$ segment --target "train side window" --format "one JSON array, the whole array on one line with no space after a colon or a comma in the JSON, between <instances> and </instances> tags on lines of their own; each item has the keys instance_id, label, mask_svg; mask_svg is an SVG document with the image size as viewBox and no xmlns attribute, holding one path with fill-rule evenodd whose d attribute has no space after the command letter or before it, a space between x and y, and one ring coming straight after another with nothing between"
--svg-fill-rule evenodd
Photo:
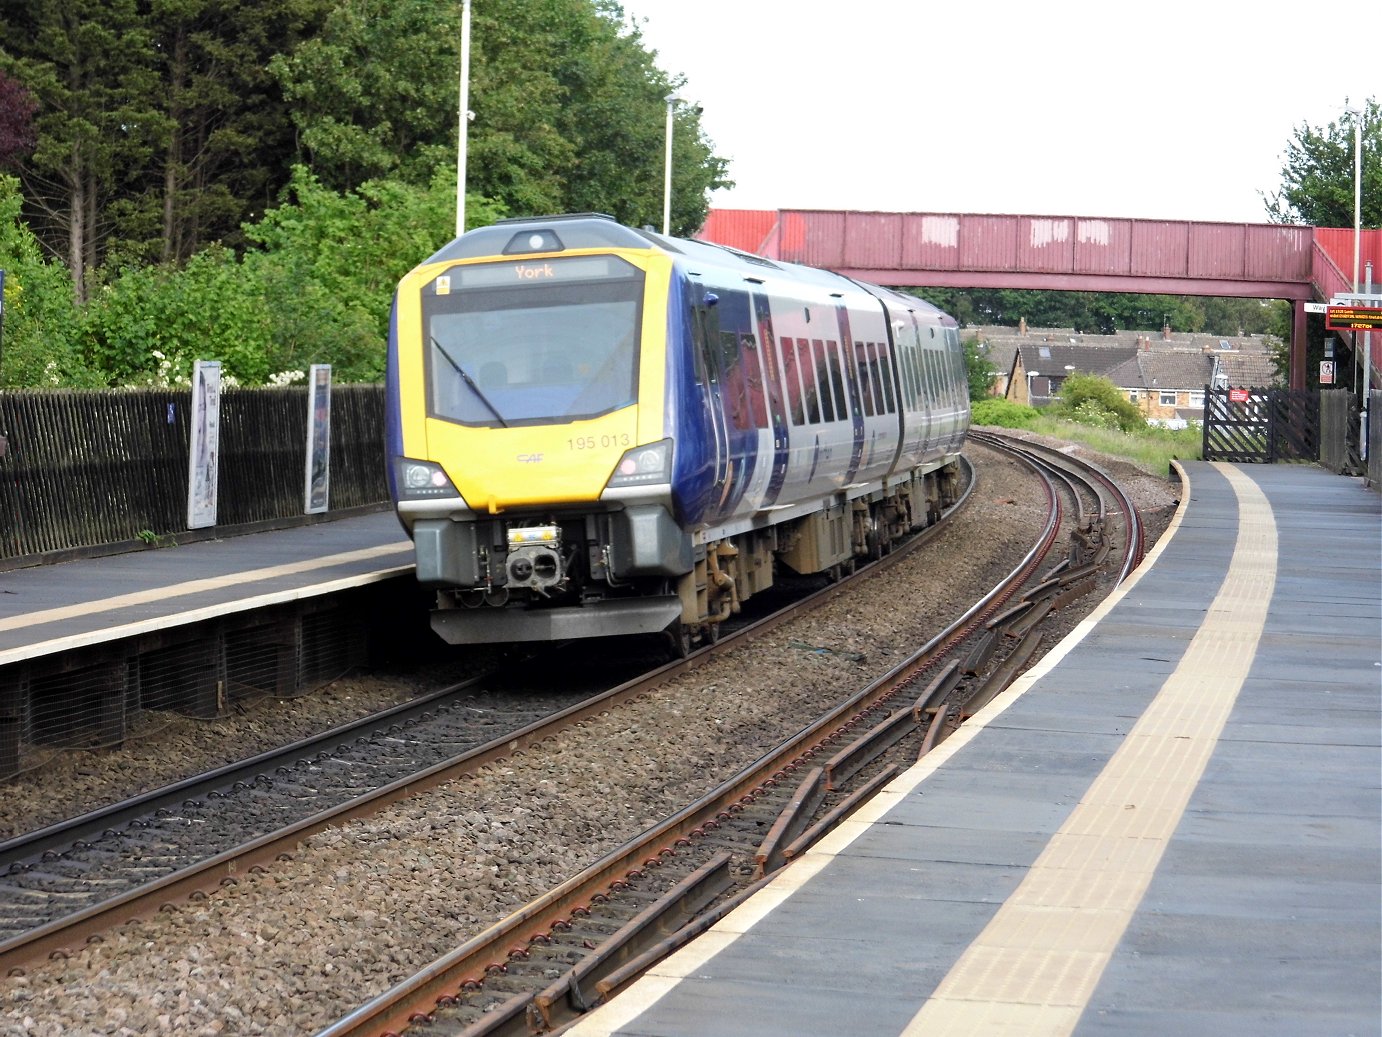
<instances>
[{"instance_id":1,"label":"train side window","mask_svg":"<svg viewBox=\"0 0 1382 1037\"><path fill-rule=\"evenodd\" d=\"M805 420L802 385L796 348L796 341L791 337L783 337L779 339L782 352L782 365L790 419L792 425L802 425Z\"/></svg>"},{"instance_id":2,"label":"train side window","mask_svg":"<svg viewBox=\"0 0 1382 1037\"><path fill-rule=\"evenodd\" d=\"M733 331L720 330L718 340L722 373L722 393L729 421L735 429L746 430L753 427L753 416L745 368L741 360L738 343L738 335Z\"/></svg>"},{"instance_id":3,"label":"train side window","mask_svg":"<svg viewBox=\"0 0 1382 1037\"><path fill-rule=\"evenodd\" d=\"M895 413L897 409L894 393L892 366L886 342L878 346L880 383L883 391L885 409L889 413Z\"/></svg>"},{"instance_id":4,"label":"train side window","mask_svg":"<svg viewBox=\"0 0 1382 1037\"><path fill-rule=\"evenodd\" d=\"M917 350L913 344L908 343L904 356L905 364L908 380L908 392L912 407L919 409L922 395L920 388L920 374L917 364Z\"/></svg>"},{"instance_id":5,"label":"train side window","mask_svg":"<svg viewBox=\"0 0 1382 1037\"><path fill-rule=\"evenodd\" d=\"M824 344L821 339L814 339L811 344L814 356L814 367L817 379L817 393L822 419L827 422L833 422L835 418L835 412L829 373Z\"/></svg>"},{"instance_id":6,"label":"train side window","mask_svg":"<svg viewBox=\"0 0 1382 1037\"><path fill-rule=\"evenodd\" d=\"M827 342L828 352L828 361L834 394L836 412L840 420L844 420L848 418L847 396L843 372L840 360L838 343L831 339Z\"/></svg>"},{"instance_id":7,"label":"train side window","mask_svg":"<svg viewBox=\"0 0 1382 1037\"><path fill-rule=\"evenodd\" d=\"M864 412L866 416L873 416L875 412L868 361L865 345L862 341L855 341L854 346L854 364L857 375Z\"/></svg>"},{"instance_id":8,"label":"train side window","mask_svg":"<svg viewBox=\"0 0 1382 1037\"><path fill-rule=\"evenodd\" d=\"M807 421L814 424L820 422L821 416L814 362L810 342L804 338L798 338L796 344L798 371L801 380L804 406Z\"/></svg>"},{"instance_id":9,"label":"train side window","mask_svg":"<svg viewBox=\"0 0 1382 1037\"><path fill-rule=\"evenodd\" d=\"M767 407L765 378L757 339L752 333L741 333L739 337L739 349L744 375L748 401L754 427L765 429L770 428Z\"/></svg>"},{"instance_id":10,"label":"train side window","mask_svg":"<svg viewBox=\"0 0 1382 1037\"><path fill-rule=\"evenodd\" d=\"M885 413L884 400L882 390L882 373L879 367L877 343L867 342L865 346L869 376L869 383L873 398L874 409L871 413L881 414Z\"/></svg>"}]
</instances>

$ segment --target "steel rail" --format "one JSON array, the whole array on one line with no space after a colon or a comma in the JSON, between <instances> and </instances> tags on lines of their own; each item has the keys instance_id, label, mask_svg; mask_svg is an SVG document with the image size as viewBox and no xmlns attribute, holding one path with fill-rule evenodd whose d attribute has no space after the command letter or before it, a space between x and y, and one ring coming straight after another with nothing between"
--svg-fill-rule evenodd
<instances>
[{"instance_id":1,"label":"steel rail","mask_svg":"<svg viewBox=\"0 0 1382 1037\"><path fill-rule=\"evenodd\" d=\"M1052 480L1033 466L1047 491L1048 519L1038 538L1016 567L952 624L888 672L831 709L820 718L720 786L547 893L325 1029L315 1037L356 1037L395 1033L424 1018L429 1007L447 1003L459 991L482 983L486 973L501 972L510 953L522 955L522 945L547 938L553 926L558 926L616 880L640 866L661 858L703 833L736 804L760 794L767 784L787 781L794 772L810 767L814 757L842 731L853 727L863 712L907 690L947 653L959 647L1031 577L1054 542L1060 526L1060 505ZM518 1021L506 1012L503 1019L494 1019L495 1033ZM823 598L842 592L838 584L819 593ZM863 573L896 556L890 555L859 571ZM678 672L690 659L660 672ZM763 623L779 624L787 619L776 615ZM728 643L722 640L711 652ZM936 714L944 719L944 706Z\"/></svg>"},{"instance_id":2,"label":"steel rail","mask_svg":"<svg viewBox=\"0 0 1382 1037\"><path fill-rule=\"evenodd\" d=\"M242 875L264 871L276 861L290 859L300 842L319 832L376 813L400 801L435 788L545 740L553 734L645 694L648 690L792 619L799 609L808 609L836 597L855 585L852 581L885 571L930 541L969 502L975 480L972 466L962 457L968 485L958 501L936 522L883 557L860 567L852 577L815 591L784 609L745 626L674 661L580 703L413 774L386 784L366 795L319 812L283 828L0 943L0 974L16 974L32 963L50 957L69 955L108 929L186 899L201 896L219 886L235 884ZM218 770L215 774L263 766L263 756ZM184 782L149 794L188 797ZM340 727L308 742L337 743L344 737ZM429 695L427 705L458 690L460 685ZM57 839L51 828L35 834ZM90 825L93 814L75 820ZM407 713L412 703L394 708Z\"/></svg>"}]
</instances>

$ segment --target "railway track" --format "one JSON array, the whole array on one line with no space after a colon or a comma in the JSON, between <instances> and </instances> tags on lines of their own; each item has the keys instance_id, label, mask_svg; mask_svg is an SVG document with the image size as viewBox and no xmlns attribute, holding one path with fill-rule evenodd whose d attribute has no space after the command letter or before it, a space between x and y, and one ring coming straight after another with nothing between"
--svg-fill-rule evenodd
<instances>
[{"instance_id":1,"label":"railway track","mask_svg":"<svg viewBox=\"0 0 1382 1037\"><path fill-rule=\"evenodd\" d=\"M598 664L562 665L561 654L587 650L589 646L570 645L536 653L514 667L481 676L312 738L43 829L0 843L0 971L12 972L46 955L64 954L107 928L191 896L201 896L249 871L262 871L310 835L381 809L497 759L528 740L546 738L552 726L581 722L583 701L595 711L624 688L637 695L643 684L628 677L646 669L646 660L617 661L606 654ZM789 602L763 620L735 623L723 640L731 643L775 624L795 606ZM905 550L915 550L939 525L914 538ZM816 593L819 598L841 593L843 582ZM553 691L552 673L562 673L562 691Z\"/></svg>"},{"instance_id":2,"label":"railway track","mask_svg":"<svg viewBox=\"0 0 1382 1037\"><path fill-rule=\"evenodd\" d=\"M1112 479L1077 462L987 436L986 443L1023 459L1045 481L1050 509L1048 522L1020 566L939 636L720 787L564 884L325 1030L318 1037L408 1033L412 1036L519 1037L558 1031L596 1004L616 995L652 964L711 926L832 829L843 818L1010 684L1033 656L1043 619L1058 599L1067 602L1092 589L1093 576L1109 557L1111 516L1123 513L1127 527L1125 559L1142 550L1134 506ZM1043 576L1036 576L1059 538L1065 494L1075 511L1073 551ZM1118 580L1133 566L1123 562Z\"/></svg>"},{"instance_id":3,"label":"railway track","mask_svg":"<svg viewBox=\"0 0 1382 1037\"><path fill-rule=\"evenodd\" d=\"M467 1013L496 1026L496 1006L511 1016L513 1029L476 1032L540 1032L593 998L613 990L609 963L633 963L647 952L648 935L621 938L617 952L606 941L669 892L678 903L709 908L702 920L723 911L726 900L795 855L786 849L806 834L808 821L779 822L783 801L817 802L817 813L847 810L851 796L863 797L885 779L889 767L900 767L961 722L978 690L1002 679L997 666L1021 637L1011 632L1039 610L1017 588L1052 583L1042 552L1052 550L1063 521L1055 500L1073 491L1051 488L1052 517L1041 549L1034 548L1008 596L991 596L968 613L969 632L952 632L927 646L934 656L924 661L913 658L804 729L783 752L764 753L759 763L716 792L649 829L650 839L605 856L597 865L511 915L512 925L497 925L388 994L323 1033L368 1033L409 1025L434 1027L416 1032L467 1032ZM194 881L169 883L45 934L0 962L7 971L70 947L126 918L150 912L158 903L176 903L295 852L306 828L274 841L264 839L239 858L214 861ZM779 616L661 671L652 681L631 681L586 706L565 711L564 722L577 730L603 714L647 707L655 685L690 673L715 654L733 651L738 638L760 637L787 619ZM803 791L801 779L851 746L855 734L885 725L894 744L874 759L870 751L850 750L863 763L853 776L836 767L819 792ZM553 735L536 727L470 754L472 767L481 769L542 750ZM684 938L689 931L675 911L654 920L655 943ZM569 969L575 987L543 1000L545 987L532 981L563 976ZM777 849L762 850L764 833L778 827ZM1096 513L1096 490L1073 490L1091 502L1087 512ZM408 795L434 782L431 778L406 782ZM884 559L881 570L907 556L901 551ZM825 599L845 591L840 584L820 593ZM364 806L325 824L371 811ZM1061 593L1070 593L1077 579L1067 581Z\"/></svg>"}]
</instances>

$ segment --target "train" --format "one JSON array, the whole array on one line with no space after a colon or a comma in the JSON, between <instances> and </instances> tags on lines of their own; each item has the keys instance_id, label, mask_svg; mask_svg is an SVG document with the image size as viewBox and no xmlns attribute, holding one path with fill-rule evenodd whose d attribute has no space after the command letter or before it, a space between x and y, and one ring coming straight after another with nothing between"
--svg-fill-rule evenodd
<instances>
[{"instance_id":1,"label":"train","mask_svg":"<svg viewBox=\"0 0 1382 1037\"><path fill-rule=\"evenodd\" d=\"M417 581L437 595L430 626L450 644L550 641L665 633L676 655L718 637L722 625L748 600L791 573L837 579L936 519L961 490L960 454L970 421L967 373L956 320L922 299L828 271L627 226L599 213L502 220L460 235L402 278L393 297L386 371L386 461L395 514L414 543Z\"/></svg>"}]
</instances>

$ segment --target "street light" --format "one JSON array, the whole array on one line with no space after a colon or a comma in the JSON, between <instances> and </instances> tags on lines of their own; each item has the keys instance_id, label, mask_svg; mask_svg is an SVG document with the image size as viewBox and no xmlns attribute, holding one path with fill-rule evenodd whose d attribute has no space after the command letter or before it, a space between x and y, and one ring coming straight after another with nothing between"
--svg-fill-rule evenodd
<instances>
[{"instance_id":1,"label":"street light","mask_svg":"<svg viewBox=\"0 0 1382 1037\"><path fill-rule=\"evenodd\" d=\"M1033 397L1032 382L1034 378L1039 376L1039 371L1033 370L1026 372L1028 395L1028 404L1031 405Z\"/></svg>"},{"instance_id":2,"label":"street light","mask_svg":"<svg viewBox=\"0 0 1382 1037\"><path fill-rule=\"evenodd\" d=\"M664 196L662 234L667 237L670 233L670 213L671 201L672 159L673 117L675 104L681 99L673 94L666 97L665 163L664 174Z\"/></svg>"},{"instance_id":3,"label":"street light","mask_svg":"<svg viewBox=\"0 0 1382 1037\"><path fill-rule=\"evenodd\" d=\"M1355 295L1360 291L1359 273L1361 210L1361 164L1362 108L1348 109L1353 118L1354 129L1355 155L1354 171L1355 175L1354 210L1354 247L1352 288Z\"/></svg>"}]
</instances>

